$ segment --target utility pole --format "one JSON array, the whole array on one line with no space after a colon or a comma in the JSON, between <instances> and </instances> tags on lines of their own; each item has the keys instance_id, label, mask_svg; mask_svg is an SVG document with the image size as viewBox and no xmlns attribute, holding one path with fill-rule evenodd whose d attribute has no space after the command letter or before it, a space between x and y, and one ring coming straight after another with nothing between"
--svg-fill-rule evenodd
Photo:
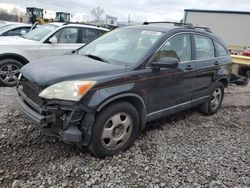
<instances>
[{"instance_id":1,"label":"utility pole","mask_svg":"<svg viewBox=\"0 0 250 188\"><path fill-rule=\"evenodd\" d=\"M128 25L130 25L130 15L129 13L128 20Z\"/></svg>"}]
</instances>

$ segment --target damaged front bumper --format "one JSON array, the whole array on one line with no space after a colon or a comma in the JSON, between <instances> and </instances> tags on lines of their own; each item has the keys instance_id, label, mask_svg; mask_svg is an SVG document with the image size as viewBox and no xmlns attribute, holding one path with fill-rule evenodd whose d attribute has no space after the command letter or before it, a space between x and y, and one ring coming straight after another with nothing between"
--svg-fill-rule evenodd
<instances>
[{"instance_id":1,"label":"damaged front bumper","mask_svg":"<svg viewBox=\"0 0 250 188\"><path fill-rule=\"evenodd\" d=\"M71 103L66 101L49 101L44 106L40 106L30 99L22 90L22 86L18 86L15 95L16 101L21 110L32 120L35 122L35 125L42 130L45 134L56 137L66 143L74 143L80 145L88 145L91 137L91 132L95 114L93 110L82 104Z\"/></svg>"}]
</instances>

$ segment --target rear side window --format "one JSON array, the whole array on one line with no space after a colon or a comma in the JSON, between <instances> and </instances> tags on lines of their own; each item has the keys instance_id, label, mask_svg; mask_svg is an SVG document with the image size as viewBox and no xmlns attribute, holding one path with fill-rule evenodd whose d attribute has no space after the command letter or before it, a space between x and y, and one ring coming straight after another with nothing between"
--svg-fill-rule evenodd
<instances>
[{"instance_id":1,"label":"rear side window","mask_svg":"<svg viewBox=\"0 0 250 188\"><path fill-rule=\"evenodd\" d=\"M24 34L29 32L30 28L28 27L23 27L25 28L20 28L14 29L10 31L9 31L4 35L9 36L21 36L23 31Z\"/></svg>"},{"instance_id":2,"label":"rear side window","mask_svg":"<svg viewBox=\"0 0 250 188\"><path fill-rule=\"evenodd\" d=\"M166 57L170 57L177 58L180 62L189 61L191 60L191 42L190 35L188 34L180 34L173 37L165 43L163 47L158 51L154 60L155 61L159 61L161 58Z\"/></svg>"},{"instance_id":3,"label":"rear side window","mask_svg":"<svg viewBox=\"0 0 250 188\"><path fill-rule=\"evenodd\" d=\"M195 44L195 48L196 58L197 60L204 59L214 58L215 56L215 52L213 43L211 39L207 37L199 35L194 35Z\"/></svg>"},{"instance_id":4,"label":"rear side window","mask_svg":"<svg viewBox=\"0 0 250 188\"><path fill-rule=\"evenodd\" d=\"M84 30L83 28L82 43L88 43L96 39L102 35L103 33L102 31L95 29L85 28Z\"/></svg>"},{"instance_id":5,"label":"rear side window","mask_svg":"<svg viewBox=\"0 0 250 188\"><path fill-rule=\"evenodd\" d=\"M217 55L218 56L227 56L228 54L228 53L224 46L223 46L217 42L214 41L215 47L216 47Z\"/></svg>"}]
</instances>

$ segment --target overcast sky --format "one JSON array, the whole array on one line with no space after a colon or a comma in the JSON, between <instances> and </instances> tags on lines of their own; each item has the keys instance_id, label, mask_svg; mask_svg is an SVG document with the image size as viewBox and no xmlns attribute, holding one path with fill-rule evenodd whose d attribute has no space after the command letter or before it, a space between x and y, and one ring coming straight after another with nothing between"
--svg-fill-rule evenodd
<instances>
[{"instance_id":1,"label":"overcast sky","mask_svg":"<svg viewBox=\"0 0 250 188\"><path fill-rule=\"evenodd\" d=\"M200 9L223 10L250 11L250 4L249 0L101 0L35 0L0 0L0 7L10 9L14 6L18 6L20 8L24 11L26 6L27 7L33 6L37 7L42 8L48 12L49 16L54 12L58 11L62 11L71 13L77 21L88 20L92 18L90 13L93 8L99 6L105 9L105 14L108 14L117 17L119 21L128 21L128 17L129 13L132 21L178 21L182 19L184 14L184 9Z\"/></svg>"}]
</instances>

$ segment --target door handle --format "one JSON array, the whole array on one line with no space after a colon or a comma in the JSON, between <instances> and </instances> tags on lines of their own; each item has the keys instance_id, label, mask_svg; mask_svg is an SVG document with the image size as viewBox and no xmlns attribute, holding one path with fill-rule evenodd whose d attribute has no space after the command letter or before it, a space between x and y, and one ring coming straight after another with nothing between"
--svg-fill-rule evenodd
<instances>
[{"instance_id":1,"label":"door handle","mask_svg":"<svg viewBox=\"0 0 250 188\"><path fill-rule=\"evenodd\" d=\"M219 61L216 60L214 63L214 65L219 65L220 64Z\"/></svg>"},{"instance_id":2,"label":"door handle","mask_svg":"<svg viewBox=\"0 0 250 188\"><path fill-rule=\"evenodd\" d=\"M185 69L187 70L191 70L194 69L194 66L190 65L187 65Z\"/></svg>"}]
</instances>

